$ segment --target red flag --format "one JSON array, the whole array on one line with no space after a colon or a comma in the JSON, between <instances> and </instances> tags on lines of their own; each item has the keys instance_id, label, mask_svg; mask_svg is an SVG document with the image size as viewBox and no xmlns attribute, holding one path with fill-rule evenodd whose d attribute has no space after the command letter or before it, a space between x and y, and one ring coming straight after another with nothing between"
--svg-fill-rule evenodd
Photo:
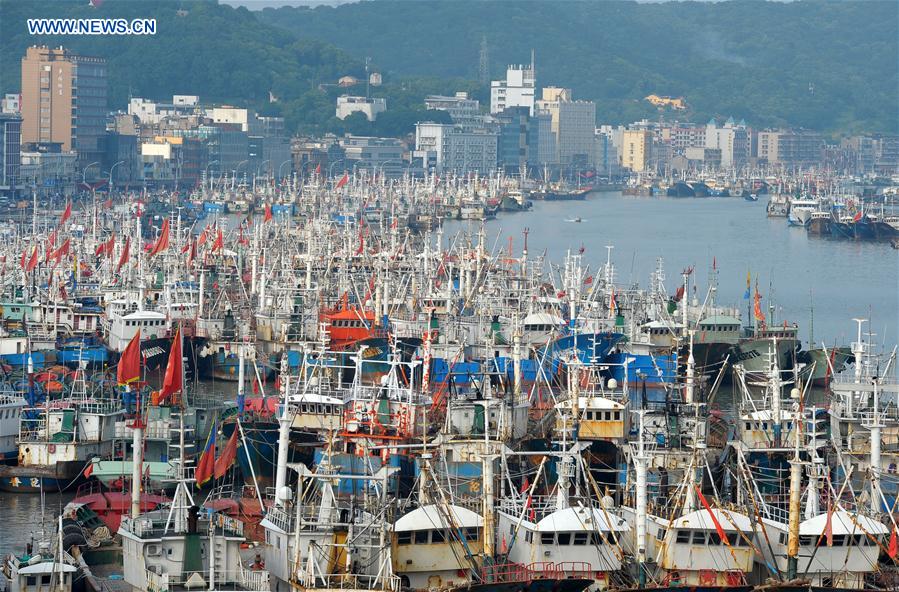
<instances>
[{"instance_id":1,"label":"red flag","mask_svg":"<svg viewBox=\"0 0 899 592\"><path fill-rule=\"evenodd\" d=\"M337 183L335 187L336 189L340 189L341 188L347 184L349 179L348 175L349 174L345 172L343 176Z\"/></svg>"},{"instance_id":2,"label":"red flag","mask_svg":"<svg viewBox=\"0 0 899 592\"><path fill-rule=\"evenodd\" d=\"M897 532L895 526L892 530L888 548L888 554L892 559L896 559L897 555L899 555L899 541L897 541Z\"/></svg>"},{"instance_id":3,"label":"red flag","mask_svg":"<svg viewBox=\"0 0 899 592\"><path fill-rule=\"evenodd\" d=\"M48 251L55 245L57 234L56 230L53 230L48 237Z\"/></svg>"},{"instance_id":4,"label":"red flag","mask_svg":"<svg viewBox=\"0 0 899 592\"><path fill-rule=\"evenodd\" d=\"M725 532L718 521L706 499L697 485L693 485L701 503L708 513L722 542L729 546L730 546Z\"/></svg>"},{"instance_id":5,"label":"red flag","mask_svg":"<svg viewBox=\"0 0 899 592\"><path fill-rule=\"evenodd\" d=\"M216 459L214 466L214 477L218 479L222 478L236 459L238 443L238 436L239 428L235 423L234 430L218 459Z\"/></svg>"},{"instance_id":6,"label":"red flag","mask_svg":"<svg viewBox=\"0 0 899 592\"><path fill-rule=\"evenodd\" d=\"M183 254L188 253L191 247L191 242L187 242L181 249L181 254Z\"/></svg>"},{"instance_id":7,"label":"red flag","mask_svg":"<svg viewBox=\"0 0 899 592\"><path fill-rule=\"evenodd\" d=\"M38 253L37 246L34 246L31 256L27 264L26 272L32 272L36 267L38 260Z\"/></svg>"},{"instance_id":8,"label":"red flag","mask_svg":"<svg viewBox=\"0 0 899 592\"><path fill-rule=\"evenodd\" d=\"M206 243L207 239L207 232L209 228L208 226L203 229L197 240L197 242L198 246L202 246Z\"/></svg>"},{"instance_id":9,"label":"red flag","mask_svg":"<svg viewBox=\"0 0 899 592\"><path fill-rule=\"evenodd\" d=\"M217 236L211 248L211 252L214 252L218 250L223 248L224 244L223 243L223 234L221 229L218 229Z\"/></svg>"},{"instance_id":10,"label":"red flag","mask_svg":"<svg viewBox=\"0 0 899 592\"><path fill-rule=\"evenodd\" d=\"M159 393L160 401L166 401L176 393L180 393L183 387L182 354L180 328L174 336L163 383Z\"/></svg>"},{"instance_id":11,"label":"red flag","mask_svg":"<svg viewBox=\"0 0 899 592\"><path fill-rule=\"evenodd\" d=\"M70 201L67 204L65 209L61 217L59 225L61 226L71 217L72 209L72 205Z\"/></svg>"},{"instance_id":12,"label":"red flag","mask_svg":"<svg viewBox=\"0 0 899 592\"><path fill-rule=\"evenodd\" d=\"M528 491L530 487L529 480L527 476L525 476L524 480L521 487L520 493L524 493Z\"/></svg>"},{"instance_id":13,"label":"red flag","mask_svg":"<svg viewBox=\"0 0 899 592\"><path fill-rule=\"evenodd\" d=\"M862 217L862 212L860 211L858 212L857 212L853 218L853 222L858 222Z\"/></svg>"},{"instance_id":14,"label":"red flag","mask_svg":"<svg viewBox=\"0 0 899 592\"><path fill-rule=\"evenodd\" d=\"M833 547L833 539L832 516L832 509L831 504L829 499L828 502L828 511L826 516L825 531L826 543L828 547Z\"/></svg>"},{"instance_id":15,"label":"red flag","mask_svg":"<svg viewBox=\"0 0 899 592\"><path fill-rule=\"evenodd\" d=\"M118 363L117 374L117 381L118 385L126 385L140 378L140 348L141 332L139 328L125 349L122 353Z\"/></svg>"},{"instance_id":16,"label":"red flag","mask_svg":"<svg viewBox=\"0 0 899 592\"><path fill-rule=\"evenodd\" d=\"M317 175L321 173L321 165L322 164L318 163L315 168L313 172Z\"/></svg>"},{"instance_id":17,"label":"red flag","mask_svg":"<svg viewBox=\"0 0 899 592\"><path fill-rule=\"evenodd\" d=\"M130 243L130 238L126 238L124 246L116 268L116 273L127 263L129 259Z\"/></svg>"},{"instance_id":18,"label":"red flag","mask_svg":"<svg viewBox=\"0 0 899 592\"><path fill-rule=\"evenodd\" d=\"M685 289L683 285L682 285L677 288L677 290L673 300L676 302L680 302L684 295L685 291Z\"/></svg>"},{"instance_id":19,"label":"red flag","mask_svg":"<svg viewBox=\"0 0 899 592\"><path fill-rule=\"evenodd\" d=\"M26 267L27 251L23 250L20 261L20 267L24 270Z\"/></svg>"},{"instance_id":20,"label":"red flag","mask_svg":"<svg viewBox=\"0 0 899 592\"><path fill-rule=\"evenodd\" d=\"M88 478L92 475L93 469L93 463L91 460L91 463L87 466L83 472L83 474L84 478Z\"/></svg>"},{"instance_id":21,"label":"red flag","mask_svg":"<svg viewBox=\"0 0 899 592\"><path fill-rule=\"evenodd\" d=\"M104 243L99 244L95 251L95 255L98 256L104 254L108 256L112 255L114 251L115 239L115 233L113 232L108 240Z\"/></svg>"},{"instance_id":22,"label":"red flag","mask_svg":"<svg viewBox=\"0 0 899 592\"><path fill-rule=\"evenodd\" d=\"M264 222L268 222L272 220L273 217L272 208L270 204L266 204L265 206L264 215Z\"/></svg>"},{"instance_id":23,"label":"red flag","mask_svg":"<svg viewBox=\"0 0 899 592\"><path fill-rule=\"evenodd\" d=\"M170 227L168 219L164 219L162 227L158 239L149 254L149 256L153 256L165 250L169 245L169 239Z\"/></svg>"},{"instance_id":24,"label":"red flag","mask_svg":"<svg viewBox=\"0 0 899 592\"><path fill-rule=\"evenodd\" d=\"M191 241L190 246L187 262L187 266L190 267L195 259L197 254L197 246L196 241Z\"/></svg>"},{"instance_id":25,"label":"red flag","mask_svg":"<svg viewBox=\"0 0 899 592\"><path fill-rule=\"evenodd\" d=\"M212 425L205 447L198 462L195 472L195 478L196 482L200 487L211 479L214 473L215 461L215 443L217 424Z\"/></svg>"}]
</instances>

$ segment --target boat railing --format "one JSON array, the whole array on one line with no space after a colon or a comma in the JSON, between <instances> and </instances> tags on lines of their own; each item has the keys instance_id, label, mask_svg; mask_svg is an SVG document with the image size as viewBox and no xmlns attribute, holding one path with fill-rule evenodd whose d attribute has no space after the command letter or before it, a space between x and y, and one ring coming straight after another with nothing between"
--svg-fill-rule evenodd
<instances>
[{"instance_id":1,"label":"boat railing","mask_svg":"<svg viewBox=\"0 0 899 592\"><path fill-rule=\"evenodd\" d=\"M269 579L270 577L269 572L262 570L258 570L246 569L241 562L239 566L237 577L237 583L242 587L248 590L261 591L270 589Z\"/></svg>"},{"instance_id":2,"label":"boat railing","mask_svg":"<svg viewBox=\"0 0 899 592\"><path fill-rule=\"evenodd\" d=\"M289 533L293 531L293 517L291 513L287 512L279 506L274 506L269 508L265 515L265 519L269 521L283 531Z\"/></svg>"},{"instance_id":3,"label":"boat railing","mask_svg":"<svg viewBox=\"0 0 899 592\"><path fill-rule=\"evenodd\" d=\"M222 533L236 536L243 536L244 528L244 523L221 512L212 512L209 518L210 529L219 529Z\"/></svg>"},{"instance_id":4,"label":"boat railing","mask_svg":"<svg viewBox=\"0 0 899 592\"><path fill-rule=\"evenodd\" d=\"M401 586L401 579L395 575L382 576L374 575L349 573L333 573L323 574L319 573L309 574L304 567L299 573L300 583L308 588L356 590L382 590L386 592L400 592Z\"/></svg>"},{"instance_id":5,"label":"boat railing","mask_svg":"<svg viewBox=\"0 0 899 592\"><path fill-rule=\"evenodd\" d=\"M83 413L102 415L110 415L119 413L124 411L120 400L115 399L93 398L80 402L78 405L79 410Z\"/></svg>"}]
</instances>

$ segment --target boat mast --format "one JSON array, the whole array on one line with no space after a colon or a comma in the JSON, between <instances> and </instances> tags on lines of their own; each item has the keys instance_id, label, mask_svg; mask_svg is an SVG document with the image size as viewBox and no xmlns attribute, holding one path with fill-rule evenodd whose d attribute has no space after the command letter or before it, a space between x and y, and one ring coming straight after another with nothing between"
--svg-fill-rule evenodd
<instances>
[{"instance_id":1,"label":"boat mast","mask_svg":"<svg viewBox=\"0 0 899 592\"><path fill-rule=\"evenodd\" d=\"M799 549L800 514L801 480L802 467L799 454L803 422L800 417L801 407L800 392L794 387L793 392L796 400L795 405L796 414L793 422L794 446L794 456L791 462L790 473L789 505L787 578L791 581L797 578Z\"/></svg>"}]
</instances>

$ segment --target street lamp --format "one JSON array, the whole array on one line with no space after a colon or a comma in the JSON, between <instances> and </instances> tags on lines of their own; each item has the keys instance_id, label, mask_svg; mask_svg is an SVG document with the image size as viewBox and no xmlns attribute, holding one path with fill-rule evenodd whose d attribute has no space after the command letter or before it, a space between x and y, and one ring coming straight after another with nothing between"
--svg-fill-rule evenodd
<instances>
[{"instance_id":1,"label":"street lamp","mask_svg":"<svg viewBox=\"0 0 899 592\"><path fill-rule=\"evenodd\" d=\"M237 165L233 171L232 186L233 190L236 182L236 178L240 168L242 164L248 164L249 160L243 160L237 163Z\"/></svg>"},{"instance_id":2,"label":"street lamp","mask_svg":"<svg viewBox=\"0 0 899 592\"><path fill-rule=\"evenodd\" d=\"M291 161L293 160L289 159L283 162L279 165L278 172L278 177L280 180L283 176L282 171L284 165L293 162Z\"/></svg>"},{"instance_id":3,"label":"street lamp","mask_svg":"<svg viewBox=\"0 0 899 592\"><path fill-rule=\"evenodd\" d=\"M98 162L93 162L84 167L83 172L83 185L87 186L86 185L86 173L89 168L95 165L99 165L100 164L99 160Z\"/></svg>"},{"instance_id":4,"label":"street lamp","mask_svg":"<svg viewBox=\"0 0 899 592\"><path fill-rule=\"evenodd\" d=\"M329 180L332 176L333 172L333 167L337 164L346 160L342 158L335 161L329 166L329 175L328 173Z\"/></svg>"},{"instance_id":5,"label":"street lamp","mask_svg":"<svg viewBox=\"0 0 899 592\"><path fill-rule=\"evenodd\" d=\"M115 168L121 164L126 163L123 159L113 164L109 172L109 191L111 196L113 189L113 173Z\"/></svg>"}]
</instances>

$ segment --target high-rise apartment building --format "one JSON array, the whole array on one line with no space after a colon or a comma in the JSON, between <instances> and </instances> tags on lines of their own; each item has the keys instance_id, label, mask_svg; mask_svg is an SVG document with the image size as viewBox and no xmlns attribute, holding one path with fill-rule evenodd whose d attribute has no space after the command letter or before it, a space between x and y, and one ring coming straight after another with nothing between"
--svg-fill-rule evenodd
<instances>
[{"instance_id":1,"label":"high-rise apartment building","mask_svg":"<svg viewBox=\"0 0 899 592\"><path fill-rule=\"evenodd\" d=\"M644 172L650 168L650 164L652 141L652 131L645 129L627 129L622 132L621 148L620 152L621 166L633 172Z\"/></svg>"},{"instance_id":2,"label":"high-rise apartment building","mask_svg":"<svg viewBox=\"0 0 899 592\"><path fill-rule=\"evenodd\" d=\"M102 139L105 135L107 110L107 66L104 58L77 55L61 47L52 49L45 46L28 47L22 62L21 88L22 143L59 143L64 151L78 152L79 167L101 160L103 155Z\"/></svg>"}]
</instances>

